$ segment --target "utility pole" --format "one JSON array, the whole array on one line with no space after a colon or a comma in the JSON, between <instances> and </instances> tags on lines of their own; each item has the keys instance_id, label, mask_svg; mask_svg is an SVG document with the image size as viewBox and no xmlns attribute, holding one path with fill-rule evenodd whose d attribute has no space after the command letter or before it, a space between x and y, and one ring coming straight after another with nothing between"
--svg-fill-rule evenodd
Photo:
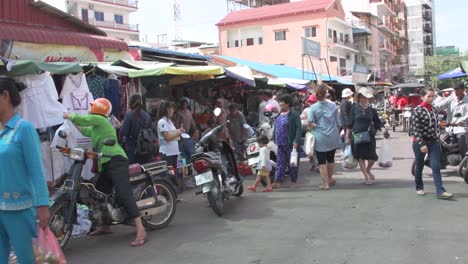
<instances>
[{"instance_id":1,"label":"utility pole","mask_svg":"<svg viewBox=\"0 0 468 264\"><path fill-rule=\"evenodd\" d=\"M174 2L173 1L174 23L174 36L175 40L180 40L181 36L180 35L180 4L179 0L173 0Z\"/></svg>"}]
</instances>

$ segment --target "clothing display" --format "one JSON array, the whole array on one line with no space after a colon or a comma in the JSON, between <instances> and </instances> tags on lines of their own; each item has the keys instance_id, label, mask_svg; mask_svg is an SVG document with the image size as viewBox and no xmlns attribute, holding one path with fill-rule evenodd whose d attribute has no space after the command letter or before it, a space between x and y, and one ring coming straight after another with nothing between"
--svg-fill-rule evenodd
<instances>
[{"instance_id":1,"label":"clothing display","mask_svg":"<svg viewBox=\"0 0 468 264\"><path fill-rule=\"evenodd\" d=\"M61 99L64 99L64 97L74 91L80 90L81 91L86 92L90 92L87 82L86 77L84 73L79 73L75 75L71 74L70 74L66 76L60 96Z\"/></svg>"},{"instance_id":2,"label":"clothing display","mask_svg":"<svg viewBox=\"0 0 468 264\"><path fill-rule=\"evenodd\" d=\"M109 83L107 88L105 91L105 98L106 98L111 102L112 106L112 114L117 117L119 117L120 113L120 109L121 95L121 84L119 80L113 79L109 79L108 81Z\"/></svg>"},{"instance_id":3,"label":"clothing display","mask_svg":"<svg viewBox=\"0 0 468 264\"><path fill-rule=\"evenodd\" d=\"M72 91L68 94L64 95L62 104L66 107L68 113L69 112L81 114L88 114L90 107L91 103L94 99L92 95L89 91L79 90L75 90L73 91Z\"/></svg>"},{"instance_id":4,"label":"clothing display","mask_svg":"<svg viewBox=\"0 0 468 264\"><path fill-rule=\"evenodd\" d=\"M95 99L100 98L105 98L105 91L108 89L109 83L108 79L102 76L96 75L95 76L87 78L86 79L89 89Z\"/></svg>"},{"instance_id":5,"label":"clothing display","mask_svg":"<svg viewBox=\"0 0 468 264\"><path fill-rule=\"evenodd\" d=\"M40 74L34 74L21 76L15 78L17 82L22 82L28 87L21 92L22 103L17 108L17 112L25 119L31 122L36 129L46 128L61 124L64 122L63 117L63 113L67 111L65 107L58 102L58 94L53 80L49 72L47 72Z\"/></svg>"}]
</instances>

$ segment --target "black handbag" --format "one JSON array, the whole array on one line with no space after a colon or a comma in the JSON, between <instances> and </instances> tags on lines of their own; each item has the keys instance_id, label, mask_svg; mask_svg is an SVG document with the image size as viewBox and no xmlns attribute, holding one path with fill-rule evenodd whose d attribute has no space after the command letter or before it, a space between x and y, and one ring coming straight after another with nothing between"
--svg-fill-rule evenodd
<instances>
[{"instance_id":1,"label":"black handbag","mask_svg":"<svg viewBox=\"0 0 468 264\"><path fill-rule=\"evenodd\" d=\"M370 143L371 141L371 136L373 123L372 118L372 109L370 109L371 121L369 127L367 131L365 131L357 133L352 133L354 144L359 145L359 144Z\"/></svg>"}]
</instances>

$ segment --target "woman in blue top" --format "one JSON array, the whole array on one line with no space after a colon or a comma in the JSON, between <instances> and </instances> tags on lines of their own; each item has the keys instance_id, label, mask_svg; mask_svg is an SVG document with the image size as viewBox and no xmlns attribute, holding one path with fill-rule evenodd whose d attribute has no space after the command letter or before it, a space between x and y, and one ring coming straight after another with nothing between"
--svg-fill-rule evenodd
<instances>
[{"instance_id":1,"label":"woman in blue top","mask_svg":"<svg viewBox=\"0 0 468 264\"><path fill-rule=\"evenodd\" d=\"M321 177L322 177L322 185L319 187L323 190L328 190L330 185L334 185L337 181L333 178L334 168L334 161L336 149L342 147L341 140L339 133L339 128L341 124L337 106L333 103L326 100L327 89L323 85L319 85L316 96L318 103L317 103L310 107L309 118L309 123L312 128L313 126L313 134L315 138L314 148L319 165Z\"/></svg>"},{"instance_id":2,"label":"woman in blue top","mask_svg":"<svg viewBox=\"0 0 468 264\"><path fill-rule=\"evenodd\" d=\"M20 264L35 264L32 245L33 238L37 237L36 220L39 220L39 225L43 228L47 228L49 215L48 209L49 201L49 196L43 168L39 138L35 129L31 123L20 118L13 109L21 103L20 91L26 88L23 83L16 83L12 78L0 77L0 123L4 125L0 132L0 259L0 263L8 263L10 248L13 247L18 258Z\"/></svg>"}]
</instances>

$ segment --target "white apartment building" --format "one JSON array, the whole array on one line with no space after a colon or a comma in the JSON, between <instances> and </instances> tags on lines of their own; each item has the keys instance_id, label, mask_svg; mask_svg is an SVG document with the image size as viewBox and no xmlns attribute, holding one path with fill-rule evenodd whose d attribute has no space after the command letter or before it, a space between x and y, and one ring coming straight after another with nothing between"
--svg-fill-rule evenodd
<instances>
[{"instance_id":1,"label":"white apartment building","mask_svg":"<svg viewBox=\"0 0 468 264\"><path fill-rule=\"evenodd\" d=\"M409 71L417 76L422 76L425 74L424 70L425 56L432 56L434 53L436 40L435 35L435 19L434 4L432 0L404 0L407 6L407 10L409 49Z\"/></svg>"},{"instance_id":2,"label":"white apartment building","mask_svg":"<svg viewBox=\"0 0 468 264\"><path fill-rule=\"evenodd\" d=\"M139 30L138 25L131 24L129 20L129 14L138 11L138 1L130 0L68 0L66 5L67 9L66 11L73 16L77 17L84 21L94 25L106 32L109 36L129 42L130 41L139 41Z\"/></svg>"}]
</instances>

